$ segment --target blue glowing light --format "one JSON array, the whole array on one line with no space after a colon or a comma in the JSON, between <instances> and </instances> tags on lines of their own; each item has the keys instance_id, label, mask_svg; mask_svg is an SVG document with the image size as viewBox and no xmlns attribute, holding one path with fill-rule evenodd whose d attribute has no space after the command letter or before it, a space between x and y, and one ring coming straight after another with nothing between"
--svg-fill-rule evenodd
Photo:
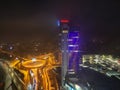
<instances>
[{"instance_id":1,"label":"blue glowing light","mask_svg":"<svg viewBox=\"0 0 120 90\"><path fill-rule=\"evenodd\" d=\"M58 19L57 24L59 28L60 25L60 21Z\"/></svg>"}]
</instances>

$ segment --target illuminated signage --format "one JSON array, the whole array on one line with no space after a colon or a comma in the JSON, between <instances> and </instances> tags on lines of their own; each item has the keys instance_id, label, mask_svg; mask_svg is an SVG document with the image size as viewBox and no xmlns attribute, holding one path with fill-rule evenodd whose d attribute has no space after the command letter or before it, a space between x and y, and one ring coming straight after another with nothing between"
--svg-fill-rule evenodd
<instances>
[{"instance_id":1,"label":"illuminated signage","mask_svg":"<svg viewBox=\"0 0 120 90\"><path fill-rule=\"evenodd\" d=\"M59 21L62 23L68 23L70 21L66 19L63 19Z\"/></svg>"}]
</instances>

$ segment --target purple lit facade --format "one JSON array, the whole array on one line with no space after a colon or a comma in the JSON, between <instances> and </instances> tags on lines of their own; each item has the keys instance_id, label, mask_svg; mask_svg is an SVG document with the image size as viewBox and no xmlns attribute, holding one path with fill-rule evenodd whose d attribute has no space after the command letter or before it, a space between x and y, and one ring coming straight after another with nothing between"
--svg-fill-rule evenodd
<instances>
[{"instance_id":1,"label":"purple lit facade","mask_svg":"<svg viewBox=\"0 0 120 90\"><path fill-rule=\"evenodd\" d=\"M79 31L75 30L73 31L71 30L68 35L68 46L69 56L69 60L68 65L69 63L68 70L72 70L71 69L77 72L77 71L79 68L80 52L80 35Z\"/></svg>"}]
</instances>

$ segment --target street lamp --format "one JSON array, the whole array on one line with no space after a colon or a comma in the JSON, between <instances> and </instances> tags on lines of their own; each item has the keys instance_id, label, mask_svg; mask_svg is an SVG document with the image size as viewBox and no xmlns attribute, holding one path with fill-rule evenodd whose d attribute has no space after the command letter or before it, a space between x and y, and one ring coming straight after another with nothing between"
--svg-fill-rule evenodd
<instances>
[{"instance_id":1,"label":"street lamp","mask_svg":"<svg viewBox=\"0 0 120 90\"><path fill-rule=\"evenodd\" d=\"M35 62L36 60L36 58L32 58L32 62Z\"/></svg>"}]
</instances>

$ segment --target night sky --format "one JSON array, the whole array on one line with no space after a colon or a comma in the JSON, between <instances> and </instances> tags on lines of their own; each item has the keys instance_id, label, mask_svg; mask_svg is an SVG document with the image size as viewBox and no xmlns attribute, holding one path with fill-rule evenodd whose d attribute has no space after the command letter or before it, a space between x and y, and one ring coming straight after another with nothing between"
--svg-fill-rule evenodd
<instances>
[{"instance_id":1,"label":"night sky","mask_svg":"<svg viewBox=\"0 0 120 90\"><path fill-rule=\"evenodd\" d=\"M21 39L24 38L39 38L43 39L47 38L51 39L56 38L55 35L57 32L57 20L60 18L66 17L70 19L74 22L80 24L80 30L83 35L84 40L85 39L89 39L89 37L93 38L96 37L104 39L108 39L112 40L112 38L120 38L119 32L120 28L120 2L117 0L69 0L22 0L24 1L18 0L20 1L14 0L15 1L11 0L4 2L0 2L0 36L1 40L4 40L12 38L16 39L17 38Z\"/></svg>"}]
</instances>

